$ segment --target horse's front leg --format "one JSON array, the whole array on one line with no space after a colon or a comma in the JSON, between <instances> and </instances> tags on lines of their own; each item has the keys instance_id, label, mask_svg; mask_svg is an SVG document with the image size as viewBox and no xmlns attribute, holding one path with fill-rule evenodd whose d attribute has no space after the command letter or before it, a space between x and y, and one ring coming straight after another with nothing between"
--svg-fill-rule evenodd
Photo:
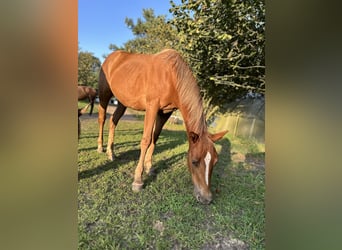
<instances>
[{"instance_id":1,"label":"horse's front leg","mask_svg":"<svg viewBox=\"0 0 342 250\"><path fill-rule=\"evenodd\" d=\"M144 122L144 130L143 135L140 146L141 146L141 150L138 164L135 170L134 181L132 185L132 190L136 192L140 191L142 188L143 184L142 177L142 173L143 171L145 158L147 150L151 143L152 139L152 133L158 110L158 105L149 105L149 106L146 110L146 112Z\"/></svg>"},{"instance_id":2,"label":"horse's front leg","mask_svg":"<svg viewBox=\"0 0 342 250\"><path fill-rule=\"evenodd\" d=\"M171 116L172 112L167 113L163 113L163 112L161 109L158 113L155 124L154 129L152 141L147 151L145 158L144 166L145 168L145 172L148 174L152 174L153 170L152 169L152 157L155 147L156 143L158 139L162 129L164 125L169 118Z\"/></svg>"}]
</instances>

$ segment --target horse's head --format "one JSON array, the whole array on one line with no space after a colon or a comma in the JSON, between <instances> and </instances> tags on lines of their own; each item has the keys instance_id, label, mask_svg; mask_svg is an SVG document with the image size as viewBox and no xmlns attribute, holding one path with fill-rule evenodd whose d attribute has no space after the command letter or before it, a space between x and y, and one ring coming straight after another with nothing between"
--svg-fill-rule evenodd
<instances>
[{"instance_id":1,"label":"horse's head","mask_svg":"<svg viewBox=\"0 0 342 250\"><path fill-rule=\"evenodd\" d=\"M218 160L218 156L216 150L214 146L214 142L222 138L228 131L224 131L216 134L205 133L201 136L192 132L189 133L189 140L188 163L188 167L190 172L192 176L192 180L194 185L194 195L198 201L204 204L209 204L212 199L212 194L210 190L211 177L212 171L214 166Z\"/></svg>"}]
</instances>

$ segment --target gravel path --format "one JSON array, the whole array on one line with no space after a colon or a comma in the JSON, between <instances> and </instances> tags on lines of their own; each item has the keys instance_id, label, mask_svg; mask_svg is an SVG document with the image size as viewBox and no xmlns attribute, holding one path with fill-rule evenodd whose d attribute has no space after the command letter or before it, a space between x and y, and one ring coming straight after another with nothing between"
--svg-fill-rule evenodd
<instances>
[{"instance_id":1,"label":"gravel path","mask_svg":"<svg viewBox=\"0 0 342 250\"><path fill-rule=\"evenodd\" d=\"M80 120L96 119L97 121L98 117L98 113L97 112L93 112L93 113L90 117L89 112L89 108L86 113L81 116L80 115ZM136 121L137 119L133 113L132 115L129 111L129 109L128 108L125 112L125 113L123 116L120 120ZM110 117L114 112L116 108L116 106L112 105L108 105L107 109L106 114L107 119L106 120L110 118Z\"/></svg>"}]
</instances>

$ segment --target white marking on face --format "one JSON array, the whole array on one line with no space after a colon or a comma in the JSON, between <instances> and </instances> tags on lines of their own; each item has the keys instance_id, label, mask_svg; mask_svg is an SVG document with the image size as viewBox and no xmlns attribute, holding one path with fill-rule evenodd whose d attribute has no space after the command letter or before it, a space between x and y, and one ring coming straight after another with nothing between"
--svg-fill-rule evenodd
<instances>
[{"instance_id":1,"label":"white marking on face","mask_svg":"<svg viewBox=\"0 0 342 250\"><path fill-rule=\"evenodd\" d=\"M209 184L209 166L211 159L211 155L208 151L204 159L205 163L205 180L208 187Z\"/></svg>"}]
</instances>

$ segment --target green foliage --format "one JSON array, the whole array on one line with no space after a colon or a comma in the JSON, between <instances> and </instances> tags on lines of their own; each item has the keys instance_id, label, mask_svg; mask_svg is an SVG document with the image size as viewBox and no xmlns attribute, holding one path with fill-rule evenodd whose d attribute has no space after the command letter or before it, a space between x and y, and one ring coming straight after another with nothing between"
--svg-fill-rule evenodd
<instances>
[{"instance_id":1,"label":"green foliage","mask_svg":"<svg viewBox=\"0 0 342 250\"><path fill-rule=\"evenodd\" d=\"M265 55L264 51L265 45L265 5L263 0L252 1L240 0L222 1L224 0L212 0L214 1L202 0L195 1L189 0L183 0L181 5L177 5L171 0L171 11L175 17L170 21L178 29L178 39L179 43L178 48L187 59L197 77L200 87L205 92L208 97L212 98L211 103L222 107L230 101L232 101L245 95L249 89L264 94L265 86Z\"/></svg>"},{"instance_id":2,"label":"green foliage","mask_svg":"<svg viewBox=\"0 0 342 250\"><path fill-rule=\"evenodd\" d=\"M97 88L98 77L101 64L100 60L96 57L91 52L87 52L79 51L78 54L78 84L83 85L91 86L92 87Z\"/></svg>"},{"instance_id":3,"label":"green foliage","mask_svg":"<svg viewBox=\"0 0 342 250\"><path fill-rule=\"evenodd\" d=\"M153 9L143 9L142 17L135 20L126 17L125 23L135 36L135 38L126 42L122 48L111 44L110 49L114 50L121 49L132 52L145 53L156 53L165 48L173 48L179 51L188 62L196 77L206 104L208 117L219 107L225 112L231 102L246 95L248 91L265 93L265 5L264 0L182 0L179 6L170 0L171 7L170 11L173 15L172 20L167 20L165 16L155 16Z\"/></svg>"},{"instance_id":4,"label":"green foliage","mask_svg":"<svg viewBox=\"0 0 342 250\"><path fill-rule=\"evenodd\" d=\"M126 42L122 48L115 45L111 44L109 48L113 50L122 49L130 52L145 53L156 53L166 48L171 48L174 46L174 42L176 35L176 30L166 21L166 17L163 15L155 16L153 9L143 9L143 19L139 18L137 19L136 24L132 18L126 18L125 22L128 28L132 30L132 32L135 36L135 38Z\"/></svg>"}]
</instances>

